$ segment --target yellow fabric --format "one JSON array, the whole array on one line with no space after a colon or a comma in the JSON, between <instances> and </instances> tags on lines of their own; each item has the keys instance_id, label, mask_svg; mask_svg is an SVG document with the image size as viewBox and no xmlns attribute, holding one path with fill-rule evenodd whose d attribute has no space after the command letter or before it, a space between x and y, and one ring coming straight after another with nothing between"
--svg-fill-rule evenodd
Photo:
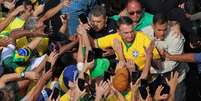
<instances>
[{"instance_id":1,"label":"yellow fabric","mask_svg":"<svg viewBox=\"0 0 201 101\"><path fill-rule=\"evenodd\" d=\"M115 96L109 96L106 101L119 101L117 97Z\"/></svg>"},{"instance_id":2,"label":"yellow fabric","mask_svg":"<svg viewBox=\"0 0 201 101\"><path fill-rule=\"evenodd\" d=\"M67 93L63 95L60 99L60 101L70 101L70 95Z\"/></svg>"},{"instance_id":3,"label":"yellow fabric","mask_svg":"<svg viewBox=\"0 0 201 101\"><path fill-rule=\"evenodd\" d=\"M119 101L117 97L118 96L113 95L115 96L109 96L106 101ZM124 96L126 100L127 101L131 101L131 94L130 90L127 94L127 95Z\"/></svg>"},{"instance_id":4,"label":"yellow fabric","mask_svg":"<svg viewBox=\"0 0 201 101\"><path fill-rule=\"evenodd\" d=\"M63 79L63 71L59 78L59 82L60 88L63 90L61 91L67 92L68 90L68 89L65 85Z\"/></svg>"},{"instance_id":5,"label":"yellow fabric","mask_svg":"<svg viewBox=\"0 0 201 101\"><path fill-rule=\"evenodd\" d=\"M22 73L25 69L25 67L17 67L15 70L16 73Z\"/></svg>"},{"instance_id":6,"label":"yellow fabric","mask_svg":"<svg viewBox=\"0 0 201 101\"><path fill-rule=\"evenodd\" d=\"M25 22L24 20L18 17L16 17L4 30L0 33L1 35L7 33L11 34L10 33L11 31L15 29L22 28L24 26Z\"/></svg>"},{"instance_id":7,"label":"yellow fabric","mask_svg":"<svg viewBox=\"0 0 201 101\"><path fill-rule=\"evenodd\" d=\"M42 39L38 45L37 45L36 49L40 56L41 56L47 51L48 47L49 38L42 38ZM17 48L21 48L27 45L29 42L27 38L28 37L24 37L20 38L16 40L16 44Z\"/></svg>"},{"instance_id":8,"label":"yellow fabric","mask_svg":"<svg viewBox=\"0 0 201 101\"><path fill-rule=\"evenodd\" d=\"M147 48L149 45L151 41L151 39L146 35L142 32L136 32L135 38L133 43L132 43L131 47L127 48L121 37L118 33L108 35L104 37L96 39L97 43L97 44L99 48L103 48L112 47L113 45L113 40L116 39L120 40L122 44L123 49L123 53L125 57L128 60L129 59L133 60L138 67L140 67L137 69L142 70L144 68L145 60L145 52L144 48ZM157 50L155 49L154 48L153 54L153 58L156 59L160 58L160 56Z\"/></svg>"},{"instance_id":9,"label":"yellow fabric","mask_svg":"<svg viewBox=\"0 0 201 101\"><path fill-rule=\"evenodd\" d=\"M130 90L125 96L125 97L127 101L131 101L131 97L132 95Z\"/></svg>"}]
</instances>

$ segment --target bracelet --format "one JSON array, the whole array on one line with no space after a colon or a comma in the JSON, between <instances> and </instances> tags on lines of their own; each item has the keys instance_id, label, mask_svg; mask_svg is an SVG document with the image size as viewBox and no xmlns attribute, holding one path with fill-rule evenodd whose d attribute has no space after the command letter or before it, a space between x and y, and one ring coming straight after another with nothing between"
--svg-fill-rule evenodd
<instances>
[{"instance_id":1,"label":"bracelet","mask_svg":"<svg viewBox=\"0 0 201 101\"><path fill-rule=\"evenodd\" d=\"M20 74L20 78L24 78L25 77L25 73L23 72L21 73Z\"/></svg>"}]
</instances>

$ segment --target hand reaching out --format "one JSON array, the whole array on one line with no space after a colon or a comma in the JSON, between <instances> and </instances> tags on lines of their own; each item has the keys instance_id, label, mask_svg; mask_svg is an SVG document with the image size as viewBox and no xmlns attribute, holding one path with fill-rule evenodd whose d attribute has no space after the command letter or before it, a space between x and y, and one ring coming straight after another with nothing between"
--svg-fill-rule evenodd
<instances>
[{"instance_id":1,"label":"hand reaching out","mask_svg":"<svg viewBox=\"0 0 201 101\"><path fill-rule=\"evenodd\" d=\"M171 94L175 93L176 88L178 83L179 75L180 74L176 71L175 73L171 72L170 80L169 81L166 77L166 81L167 83L170 87L170 93L173 93Z\"/></svg>"},{"instance_id":2,"label":"hand reaching out","mask_svg":"<svg viewBox=\"0 0 201 101\"><path fill-rule=\"evenodd\" d=\"M63 0L62 4L64 5L62 6L69 6L70 4L70 0Z\"/></svg>"},{"instance_id":3,"label":"hand reaching out","mask_svg":"<svg viewBox=\"0 0 201 101\"><path fill-rule=\"evenodd\" d=\"M98 84L96 84L96 96L100 96L99 97L103 96L106 91L109 87L109 83L105 81L102 81Z\"/></svg>"},{"instance_id":4,"label":"hand reaching out","mask_svg":"<svg viewBox=\"0 0 201 101\"><path fill-rule=\"evenodd\" d=\"M48 58L48 62L52 63L51 64L51 67L54 65L58 57L58 52L57 54L56 50L55 50L51 52Z\"/></svg>"},{"instance_id":5,"label":"hand reaching out","mask_svg":"<svg viewBox=\"0 0 201 101\"><path fill-rule=\"evenodd\" d=\"M161 93L164 88L161 84L159 87L158 85L158 89L157 87L154 97L154 99L155 101L159 101L164 100L168 98L168 94L165 94L161 95Z\"/></svg>"}]
</instances>

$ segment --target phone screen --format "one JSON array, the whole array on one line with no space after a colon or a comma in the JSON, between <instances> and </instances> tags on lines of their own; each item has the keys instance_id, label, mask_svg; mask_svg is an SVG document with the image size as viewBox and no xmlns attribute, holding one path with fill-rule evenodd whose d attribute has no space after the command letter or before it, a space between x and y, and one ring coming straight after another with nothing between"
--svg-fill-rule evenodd
<instances>
[{"instance_id":1,"label":"phone screen","mask_svg":"<svg viewBox=\"0 0 201 101\"><path fill-rule=\"evenodd\" d=\"M78 86L81 91L83 91L85 88L85 80L80 78L78 78Z\"/></svg>"},{"instance_id":2,"label":"phone screen","mask_svg":"<svg viewBox=\"0 0 201 101\"><path fill-rule=\"evenodd\" d=\"M140 72L137 71L133 71L135 72L132 72L132 82L133 84L137 81L140 76Z\"/></svg>"},{"instance_id":3,"label":"phone screen","mask_svg":"<svg viewBox=\"0 0 201 101\"><path fill-rule=\"evenodd\" d=\"M79 15L79 18L80 20L83 24L88 23L88 20L84 13L83 13Z\"/></svg>"},{"instance_id":4,"label":"phone screen","mask_svg":"<svg viewBox=\"0 0 201 101\"><path fill-rule=\"evenodd\" d=\"M51 99L52 99L56 100L59 95L59 90L56 86L53 91L53 94Z\"/></svg>"},{"instance_id":5,"label":"phone screen","mask_svg":"<svg viewBox=\"0 0 201 101\"><path fill-rule=\"evenodd\" d=\"M94 55L93 51L90 50L88 53L87 62L89 62L93 61L94 57Z\"/></svg>"},{"instance_id":6,"label":"phone screen","mask_svg":"<svg viewBox=\"0 0 201 101\"><path fill-rule=\"evenodd\" d=\"M49 70L51 67L51 63L50 62L46 62L45 67L45 72L49 71Z\"/></svg>"},{"instance_id":7,"label":"phone screen","mask_svg":"<svg viewBox=\"0 0 201 101\"><path fill-rule=\"evenodd\" d=\"M104 74L104 81L110 80L111 73L107 71L105 71Z\"/></svg>"}]
</instances>

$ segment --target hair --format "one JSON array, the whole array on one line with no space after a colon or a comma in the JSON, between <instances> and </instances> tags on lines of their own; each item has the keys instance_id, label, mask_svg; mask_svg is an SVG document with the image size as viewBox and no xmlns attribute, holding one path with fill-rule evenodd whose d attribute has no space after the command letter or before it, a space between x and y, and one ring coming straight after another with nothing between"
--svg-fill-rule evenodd
<instances>
[{"instance_id":1,"label":"hair","mask_svg":"<svg viewBox=\"0 0 201 101\"><path fill-rule=\"evenodd\" d=\"M1 97L0 101L14 101L15 99L15 97L13 93L11 93L13 92L7 89L9 88L4 87L6 88L0 89L0 99Z\"/></svg>"},{"instance_id":2,"label":"hair","mask_svg":"<svg viewBox=\"0 0 201 101\"><path fill-rule=\"evenodd\" d=\"M157 24L156 23L160 24L164 24L168 22L167 16L164 14L162 13L158 13L154 15L153 20L153 24Z\"/></svg>"},{"instance_id":3,"label":"hair","mask_svg":"<svg viewBox=\"0 0 201 101\"><path fill-rule=\"evenodd\" d=\"M120 17L120 18L117 23L118 29L122 23L123 24L129 25L133 24L133 20L127 16L124 16Z\"/></svg>"},{"instance_id":4,"label":"hair","mask_svg":"<svg viewBox=\"0 0 201 101\"><path fill-rule=\"evenodd\" d=\"M89 13L89 18L93 17L92 16L92 15L96 17L103 16L104 17L108 16L106 14L106 10L103 6L95 5Z\"/></svg>"}]
</instances>

